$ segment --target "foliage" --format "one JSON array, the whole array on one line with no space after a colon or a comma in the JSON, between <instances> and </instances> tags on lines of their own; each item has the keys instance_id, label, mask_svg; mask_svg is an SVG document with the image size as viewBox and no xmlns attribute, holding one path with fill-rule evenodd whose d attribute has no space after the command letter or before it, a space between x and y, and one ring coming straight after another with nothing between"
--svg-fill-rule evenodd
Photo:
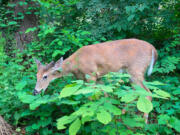
<instances>
[{"instance_id":1,"label":"foliage","mask_svg":"<svg viewBox=\"0 0 180 135\"><path fill-rule=\"evenodd\" d=\"M165 41L165 46L159 50L159 54L161 59L159 61L157 69L153 70L158 72L161 73L168 73L176 71L180 69L180 66L178 65L180 61L180 53L177 49L180 47L178 46L180 43L180 34L178 34L179 28L176 28L174 34L175 32L174 36L174 40L169 43L168 41Z\"/></svg>"},{"instance_id":2,"label":"foliage","mask_svg":"<svg viewBox=\"0 0 180 135\"><path fill-rule=\"evenodd\" d=\"M97 0L64 0L60 1L54 0L34 0L38 7L30 6L25 13L18 12L18 16L14 16L14 7L18 4L23 7L27 5L30 0L14 2L1 0L0 12L0 91L0 114L14 126L19 134L64 135L68 134L73 135L79 134L86 135L114 135L118 134L123 135L152 135L158 134L162 135L175 134L179 134L180 118L180 103L179 68L180 55L179 48L180 41L179 26L179 12L178 1L172 0L143 0L131 0L127 1L121 0L118 1L114 0L107 1ZM143 82L153 93L149 93L138 86L130 83L130 76L126 74L110 73L101 78L102 83L97 84L84 82L81 80L76 80L71 76L67 76L56 80L51 83L47 91L34 97L32 94L36 81L36 65L33 59L37 58L44 63L59 59L63 55L65 59L78 49L85 45L112 40L134 37L148 41L154 45L158 50L158 59L151 77L147 78L148 82ZM32 43L26 44L26 48L22 51L16 50L14 34L20 27L25 14L31 15L33 13L38 17L38 26L26 30L26 34L36 31L37 35ZM149 117L149 124L145 124L142 116L144 111L146 113L150 112ZM152 103L144 97L152 95L153 99ZM127 110L125 114L121 113L123 109ZM106 92L109 96L104 96ZM35 8L37 12L33 12Z\"/></svg>"}]
</instances>

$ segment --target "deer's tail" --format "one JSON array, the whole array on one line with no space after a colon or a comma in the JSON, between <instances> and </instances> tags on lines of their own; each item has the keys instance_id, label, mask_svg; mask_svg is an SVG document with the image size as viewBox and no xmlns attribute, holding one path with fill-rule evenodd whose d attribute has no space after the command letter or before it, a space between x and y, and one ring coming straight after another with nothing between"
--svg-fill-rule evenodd
<instances>
[{"instance_id":1,"label":"deer's tail","mask_svg":"<svg viewBox=\"0 0 180 135\"><path fill-rule=\"evenodd\" d=\"M152 74L153 68L156 62L157 56L157 52L155 52L152 48L152 55L151 60L147 74L149 76Z\"/></svg>"}]
</instances>

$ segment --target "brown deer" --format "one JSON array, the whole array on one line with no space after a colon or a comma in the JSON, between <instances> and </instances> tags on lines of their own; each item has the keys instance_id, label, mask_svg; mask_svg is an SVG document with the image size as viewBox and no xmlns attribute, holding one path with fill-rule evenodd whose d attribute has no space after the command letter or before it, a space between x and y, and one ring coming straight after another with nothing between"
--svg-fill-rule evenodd
<instances>
[{"instance_id":1,"label":"brown deer","mask_svg":"<svg viewBox=\"0 0 180 135\"><path fill-rule=\"evenodd\" d=\"M63 61L62 56L56 63L52 62L50 64L44 65L41 64L40 61L36 60L37 65L38 69L37 76L37 82L35 87L34 94L35 95L41 92L41 90L46 90L46 89L51 81L57 78L59 78L70 73L74 74L75 78L82 79L88 81L95 81L102 76L110 72L117 72L125 68L131 76L133 82L139 85L147 91L150 92L150 90L143 85L144 74L149 65L148 75L151 75L153 67L157 59L157 52L155 48L148 42L136 39L122 39L124 40L119 40L107 42L91 45L85 46L79 49L69 57ZM148 119L148 114L143 114L146 119ZM151 101L153 99L150 97L146 97ZM84 76L89 75L88 79Z\"/></svg>"}]
</instances>

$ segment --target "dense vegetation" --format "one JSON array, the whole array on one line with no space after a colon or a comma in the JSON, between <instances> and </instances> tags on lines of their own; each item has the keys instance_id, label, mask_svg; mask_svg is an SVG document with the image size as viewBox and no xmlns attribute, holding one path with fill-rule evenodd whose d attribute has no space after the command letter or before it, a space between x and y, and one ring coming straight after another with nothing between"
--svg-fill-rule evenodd
<instances>
[{"instance_id":1,"label":"dense vegetation","mask_svg":"<svg viewBox=\"0 0 180 135\"><path fill-rule=\"evenodd\" d=\"M14 128L20 134L60 135L68 134L73 135L77 134L82 135L155 135L174 135L180 133L180 81L179 79L180 75L178 72L180 68L180 53L179 49L180 41L180 29L179 25L180 19L180 4L178 0L45 0L17 0L13 1L7 0L0 0L0 76L0 113ZM50 84L46 92L36 96L31 95L33 91L36 81L36 73L37 69L34 60L36 58L45 63L58 60L61 56L68 57L79 48L85 45L126 38L138 38L150 42L157 48L159 56L153 72L152 76L146 78L147 82L144 82L150 90L151 88L153 100L151 104L145 97L150 94L134 84L133 89L129 81L129 74L110 73L102 78L103 84L92 85L79 80L70 75L54 81ZM149 124L145 124L140 112L150 112L149 120ZM127 111L126 114L121 114L124 107ZM109 96L105 97L103 92L107 92Z\"/></svg>"}]
</instances>

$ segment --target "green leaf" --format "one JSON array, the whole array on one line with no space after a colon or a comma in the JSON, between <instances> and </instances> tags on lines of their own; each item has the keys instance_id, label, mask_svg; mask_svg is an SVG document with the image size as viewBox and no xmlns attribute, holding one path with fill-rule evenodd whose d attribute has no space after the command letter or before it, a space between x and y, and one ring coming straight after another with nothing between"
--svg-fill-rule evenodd
<instances>
[{"instance_id":1,"label":"green leaf","mask_svg":"<svg viewBox=\"0 0 180 135\"><path fill-rule=\"evenodd\" d=\"M18 23L14 21L12 21L7 24L9 25L16 25Z\"/></svg>"},{"instance_id":2,"label":"green leaf","mask_svg":"<svg viewBox=\"0 0 180 135\"><path fill-rule=\"evenodd\" d=\"M179 119L175 117L171 117L170 122L169 122L172 127L178 132L180 133L180 120Z\"/></svg>"},{"instance_id":3,"label":"green leaf","mask_svg":"<svg viewBox=\"0 0 180 135\"><path fill-rule=\"evenodd\" d=\"M160 90L154 90L155 93L161 96L166 98L170 98L170 94L164 91Z\"/></svg>"},{"instance_id":4,"label":"green leaf","mask_svg":"<svg viewBox=\"0 0 180 135\"><path fill-rule=\"evenodd\" d=\"M121 101L127 103L134 101L138 96L133 94L127 94L129 95L122 96Z\"/></svg>"},{"instance_id":5,"label":"green leaf","mask_svg":"<svg viewBox=\"0 0 180 135\"><path fill-rule=\"evenodd\" d=\"M75 92L73 95L86 94L95 92L95 89L90 88L92 87L88 87L86 88L82 88Z\"/></svg>"},{"instance_id":6,"label":"green leaf","mask_svg":"<svg viewBox=\"0 0 180 135\"><path fill-rule=\"evenodd\" d=\"M152 85L166 85L163 83L158 81L155 81L151 82L144 82L145 84L149 86Z\"/></svg>"},{"instance_id":7,"label":"green leaf","mask_svg":"<svg viewBox=\"0 0 180 135\"><path fill-rule=\"evenodd\" d=\"M171 117L165 114L162 114L158 116L158 124L161 125L166 125L168 122L170 118Z\"/></svg>"},{"instance_id":8,"label":"green leaf","mask_svg":"<svg viewBox=\"0 0 180 135\"><path fill-rule=\"evenodd\" d=\"M82 124L83 124L88 121L91 121L91 117L89 116L84 116L86 117L82 117L81 122L82 120Z\"/></svg>"},{"instance_id":9,"label":"green leaf","mask_svg":"<svg viewBox=\"0 0 180 135\"><path fill-rule=\"evenodd\" d=\"M127 6L125 7L126 13L130 13L131 11L131 6Z\"/></svg>"},{"instance_id":10,"label":"green leaf","mask_svg":"<svg viewBox=\"0 0 180 135\"><path fill-rule=\"evenodd\" d=\"M70 125L69 130L69 134L72 135L76 135L81 126L81 122L79 118L78 118Z\"/></svg>"},{"instance_id":11,"label":"green leaf","mask_svg":"<svg viewBox=\"0 0 180 135\"><path fill-rule=\"evenodd\" d=\"M111 121L112 117L111 119L111 114L104 110L100 110L100 111L101 112L97 113L97 117L98 121L104 124L107 124Z\"/></svg>"},{"instance_id":12,"label":"green leaf","mask_svg":"<svg viewBox=\"0 0 180 135\"><path fill-rule=\"evenodd\" d=\"M11 7L15 7L17 5L15 4L8 3L8 6Z\"/></svg>"},{"instance_id":13,"label":"green leaf","mask_svg":"<svg viewBox=\"0 0 180 135\"><path fill-rule=\"evenodd\" d=\"M8 25L4 24L0 24L0 27L6 27Z\"/></svg>"},{"instance_id":14,"label":"green leaf","mask_svg":"<svg viewBox=\"0 0 180 135\"><path fill-rule=\"evenodd\" d=\"M50 102L51 99L50 99L48 95L45 95L45 96L38 98L30 104L30 110L34 110L39 106L42 104L46 104L46 103Z\"/></svg>"},{"instance_id":15,"label":"green leaf","mask_svg":"<svg viewBox=\"0 0 180 135\"><path fill-rule=\"evenodd\" d=\"M27 85L27 81L21 81L16 85L15 89L16 87L16 90L21 90Z\"/></svg>"},{"instance_id":16,"label":"green leaf","mask_svg":"<svg viewBox=\"0 0 180 135\"><path fill-rule=\"evenodd\" d=\"M81 31L81 35L89 35L91 33L87 31L83 31L82 33Z\"/></svg>"},{"instance_id":17,"label":"green leaf","mask_svg":"<svg viewBox=\"0 0 180 135\"><path fill-rule=\"evenodd\" d=\"M32 95L28 95L25 93L18 93L18 96L21 101L21 102L26 103L31 103L38 97L36 97Z\"/></svg>"},{"instance_id":18,"label":"green leaf","mask_svg":"<svg viewBox=\"0 0 180 135\"><path fill-rule=\"evenodd\" d=\"M28 28L25 32L25 34L31 32L35 31L37 28L35 27L31 28Z\"/></svg>"},{"instance_id":19,"label":"green leaf","mask_svg":"<svg viewBox=\"0 0 180 135\"><path fill-rule=\"evenodd\" d=\"M151 100L150 102L146 97L142 96L140 96L137 102L137 106L138 110L142 111L140 112L149 113L151 110L152 112L153 107L152 102L151 104Z\"/></svg>"},{"instance_id":20,"label":"green leaf","mask_svg":"<svg viewBox=\"0 0 180 135\"><path fill-rule=\"evenodd\" d=\"M83 85L81 84L73 83L75 84L66 85L66 87L62 89L60 96L60 98L67 97L72 95Z\"/></svg>"},{"instance_id":21,"label":"green leaf","mask_svg":"<svg viewBox=\"0 0 180 135\"><path fill-rule=\"evenodd\" d=\"M140 10L141 12L146 8L148 7L144 4L143 4L137 9Z\"/></svg>"},{"instance_id":22,"label":"green leaf","mask_svg":"<svg viewBox=\"0 0 180 135\"><path fill-rule=\"evenodd\" d=\"M132 15L130 15L127 19L128 21L132 21L135 16L133 13Z\"/></svg>"},{"instance_id":23,"label":"green leaf","mask_svg":"<svg viewBox=\"0 0 180 135\"><path fill-rule=\"evenodd\" d=\"M58 41L58 45L61 46L62 46L63 42L62 41Z\"/></svg>"},{"instance_id":24,"label":"green leaf","mask_svg":"<svg viewBox=\"0 0 180 135\"><path fill-rule=\"evenodd\" d=\"M113 92L113 90L111 86L103 85L95 85L101 88L100 89L106 92Z\"/></svg>"},{"instance_id":25,"label":"green leaf","mask_svg":"<svg viewBox=\"0 0 180 135\"><path fill-rule=\"evenodd\" d=\"M121 110L117 107L107 102L103 104L105 105L104 106L106 109L107 110L115 115L121 115Z\"/></svg>"},{"instance_id":26,"label":"green leaf","mask_svg":"<svg viewBox=\"0 0 180 135\"><path fill-rule=\"evenodd\" d=\"M70 116L64 116L58 119L57 122L57 129L60 130L67 128L63 125L73 122L72 121L77 117L73 115L72 115Z\"/></svg>"},{"instance_id":27,"label":"green leaf","mask_svg":"<svg viewBox=\"0 0 180 135\"><path fill-rule=\"evenodd\" d=\"M53 58L57 56L58 55L64 55L65 53L65 51L57 50L55 50L52 55Z\"/></svg>"},{"instance_id":28,"label":"green leaf","mask_svg":"<svg viewBox=\"0 0 180 135\"><path fill-rule=\"evenodd\" d=\"M39 102L34 102L32 103L31 103L29 107L30 107L30 110L34 110L42 104Z\"/></svg>"},{"instance_id":29,"label":"green leaf","mask_svg":"<svg viewBox=\"0 0 180 135\"><path fill-rule=\"evenodd\" d=\"M27 2L24 2L20 1L19 4L20 6L27 5Z\"/></svg>"},{"instance_id":30,"label":"green leaf","mask_svg":"<svg viewBox=\"0 0 180 135\"><path fill-rule=\"evenodd\" d=\"M122 118L124 124L130 127L141 127L141 129L144 125L144 121L139 121L133 118L125 117ZM142 120L143 120L143 119L142 118Z\"/></svg>"}]
</instances>

